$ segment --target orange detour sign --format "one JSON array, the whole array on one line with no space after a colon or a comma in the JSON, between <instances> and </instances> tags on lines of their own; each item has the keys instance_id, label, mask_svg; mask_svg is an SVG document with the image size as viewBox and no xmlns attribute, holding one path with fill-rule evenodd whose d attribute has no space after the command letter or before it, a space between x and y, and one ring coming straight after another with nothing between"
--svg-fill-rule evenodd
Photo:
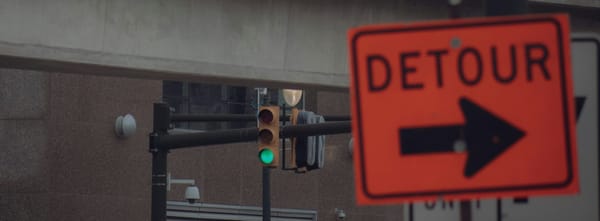
<instances>
[{"instance_id":1,"label":"orange detour sign","mask_svg":"<svg viewBox=\"0 0 600 221\"><path fill-rule=\"evenodd\" d=\"M349 32L353 121L353 135L355 139L355 154L354 158L357 200L359 204L372 204L439 199L465 199L553 194L576 193L579 188L575 147L574 100L571 72L568 17L564 15L537 15L458 20L402 25L379 25L356 28Z\"/></svg>"}]
</instances>

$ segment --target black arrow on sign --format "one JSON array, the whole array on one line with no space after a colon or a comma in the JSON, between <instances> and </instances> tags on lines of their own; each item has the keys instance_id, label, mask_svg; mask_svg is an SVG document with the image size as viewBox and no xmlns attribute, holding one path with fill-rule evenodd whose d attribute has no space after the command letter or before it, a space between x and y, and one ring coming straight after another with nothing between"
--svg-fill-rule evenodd
<instances>
[{"instance_id":1,"label":"black arrow on sign","mask_svg":"<svg viewBox=\"0 0 600 221\"><path fill-rule=\"evenodd\" d=\"M461 125L443 125L431 127L409 128L400 128L399 133L401 155L425 154L449 152L456 152L455 147L462 143L466 145L467 160L463 175L468 178L473 176L479 171L499 156L525 135L523 131L497 116L491 113L467 98L463 97L459 99L459 105L463 113L465 119L465 123Z\"/></svg>"}]
</instances>

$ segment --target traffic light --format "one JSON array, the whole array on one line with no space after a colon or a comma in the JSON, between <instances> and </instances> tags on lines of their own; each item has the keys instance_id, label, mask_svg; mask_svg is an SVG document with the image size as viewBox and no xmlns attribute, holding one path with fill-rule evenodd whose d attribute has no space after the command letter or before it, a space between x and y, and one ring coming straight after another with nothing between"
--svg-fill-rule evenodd
<instances>
[{"instance_id":1,"label":"traffic light","mask_svg":"<svg viewBox=\"0 0 600 221\"><path fill-rule=\"evenodd\" d=\"M279 163L279 106L263 106L259 108L258 119L258 128L259 132L258 137L259 149L258 155L259 159L263 166L268 167L277 167Z\"/></svg>"}]
</instances>

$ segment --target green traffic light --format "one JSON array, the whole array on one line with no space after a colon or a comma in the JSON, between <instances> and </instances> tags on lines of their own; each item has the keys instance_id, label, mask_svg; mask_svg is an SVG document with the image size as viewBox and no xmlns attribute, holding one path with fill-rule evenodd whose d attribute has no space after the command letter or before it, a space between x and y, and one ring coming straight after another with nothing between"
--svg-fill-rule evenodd
<instances>
[{"instance_id":1,"label":"green traffic light","mask_svg":"<svg viewBox=\"0 0 600 221\"><path fill-rule=\"evenodd\" d=\"M259 158L261 162L262 163L267 165L272 163L274 160L274 156L273 152L269 149L264 149L259 152Z\"/></svg>"}]
</instances>

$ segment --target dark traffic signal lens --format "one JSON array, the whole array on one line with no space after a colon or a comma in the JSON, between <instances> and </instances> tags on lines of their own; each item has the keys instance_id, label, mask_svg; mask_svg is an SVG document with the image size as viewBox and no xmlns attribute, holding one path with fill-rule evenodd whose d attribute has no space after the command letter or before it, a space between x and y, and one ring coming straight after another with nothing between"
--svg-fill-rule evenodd
<instances>
[{"instance_id":1,"label":"dark traffic signal lens","mask_svg":"<svg viewBox=\"0 0 600 221\"><path fill-rule=\"evenodd\" d=\"M259 116L258 116L260 121L266 123L271 123L273 120L273 113L269 110L263 110L259 112Z\"/></svg>"},{"instance_id":2,"label":"dark traffic signal lens","mask_svg":"<svg viewBox=\"0 0 600 221\"><path fill-rule=\"evenodd\" d=\"M264 129L259 132L259 138L262 143L271 143L273 140L273 133L270 131L272 130Z\"/></svg>"}]
</instances>

